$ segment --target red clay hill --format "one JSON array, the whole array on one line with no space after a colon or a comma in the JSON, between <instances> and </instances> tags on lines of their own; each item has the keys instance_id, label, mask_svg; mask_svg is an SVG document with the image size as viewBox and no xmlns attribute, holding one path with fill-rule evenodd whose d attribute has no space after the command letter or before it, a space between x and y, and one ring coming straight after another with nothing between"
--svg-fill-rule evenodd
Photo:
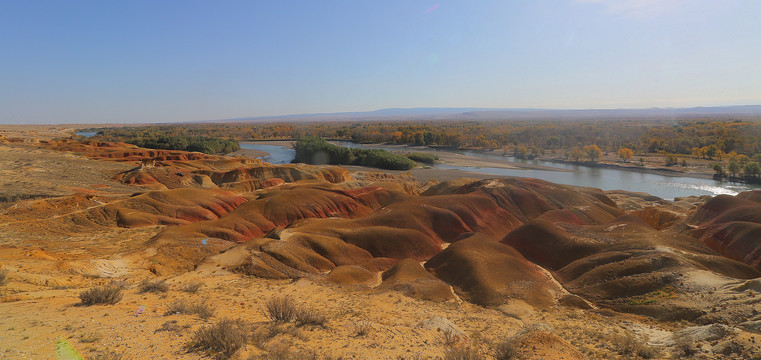
<instances>
[{"instance_id":1,"label":"red clay hill","mask_svg":"<svg viewBox=\"0 0 761 360\"><path fill-rule=\"evenodd\" d=\"M115 181L141 187L132 197L73 196L27 202L24 207L12 207L0 215L1 221L32 231L34 227L71 234L81 234L104 228L151 229L151 236L133 244L133 252L141 254L139 264L159 276L171 276L215 266L254 277L281 279L308 278L346 285L398 291L413 297L441 302L464 300L493 308L519 301L541 309L557 305L560 299L582 298L574 302L662 318L707 322L721 315L706 310L715 299L694 300L705 288L706 273L729 282L761 277L761 191L712 198L694 210L669 204L659 199L626 192L607 193L598 189L567 186L529 178L465 179L434 184L353 179L348 170L336 166L272 165L258 160L173 151L143 149L123 143L44 141L42 147L81 154L91 159L127 163L135 168L112 176ZM751 309L732 312L737 319Z\"/></svg>"}]
</instances>

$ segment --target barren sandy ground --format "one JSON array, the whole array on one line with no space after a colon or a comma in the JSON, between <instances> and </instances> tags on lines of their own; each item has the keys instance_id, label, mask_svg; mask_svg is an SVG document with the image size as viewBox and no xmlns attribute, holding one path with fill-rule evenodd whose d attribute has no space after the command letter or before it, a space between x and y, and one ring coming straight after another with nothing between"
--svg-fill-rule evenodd
<instances>
[{"instance_id":1,"label":"barren sandy ground","mask_svg":"<svg viewBox=\"0 0 761 360\"><path fill-rule=\"evenodd\" d=\"M19 145L0 145L0 209L17 200L51 197L79 193L93 195L126 196L142 189L132 187L113 182L110 177L120 172L128 170L134 166L116 163L95 161L76 154L58 152L21 144Z\"/></svg>"}]
</instances>

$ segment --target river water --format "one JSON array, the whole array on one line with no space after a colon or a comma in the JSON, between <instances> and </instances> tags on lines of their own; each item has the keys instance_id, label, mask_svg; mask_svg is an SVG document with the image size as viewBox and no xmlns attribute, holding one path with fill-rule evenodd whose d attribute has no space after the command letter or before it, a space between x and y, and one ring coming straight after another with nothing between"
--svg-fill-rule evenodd
<instances>
[{"instance_id":1,"label":"river water","mask_svg":"<svg viewBox=\"0 0 761 360\"><path fill-rule=\"evenodd\" d=\"M745 190L761 189L761 186L686 177L644 173L612 168L601 168L541 161L528 161L492 154L488 154L472 151L461 151L426 149L430 150L451 152L474 157L507 162L524 162L554 168L562 171L523 169L509 169L488 167L454 166L437 163L434 167L440 169L453 169L491 175L536 178L562 184L593 187L605 190L623 190L648 193L666 199L696 195L714 195L725 194L734 195ZM295 158L295 151L287 146L240 142L241 148L262 151L270 154L260 159L273 164L288 164ZM409 150L379 145L366 145L339 141L339 145L355 148L377 148L393 151L407 151ZM78 135L89 137L94 136L95 132L77 132ZM408 151L415 151L413 147Z\"/></svg>"},{"instance_id":2,"label":"river water","mask_svg":"<svg viewBox=\"0 0 761 360\"><path fill-rule=\"evenodd\" d=\"M761 188L754 185L724 182L709 179L705 179L644 173L612 168L601 168L541 161L522 161L527 163L545 166L565 171L509 169L486 167L456 166L441 164L433 165L437 169L452 169L499 176L511 176L536 178L562 184L593 187L605 190L623 190L648 193L666 199L695 195L714 195L725 194L734 195L743 191ZM261 150L270 154L261 159L265 161L277 164L290 163L295 155L294 150L283 146L248 143L243 142L240 146L245 149ZM491 154L469 151L435 150L452 152L474 157L509 162L521 162L518 159ZM357 148L378 148L394 151L400 151L399 147L369 146L360 144L340 142L340 145Z\"/></svg>"}]
</instances>

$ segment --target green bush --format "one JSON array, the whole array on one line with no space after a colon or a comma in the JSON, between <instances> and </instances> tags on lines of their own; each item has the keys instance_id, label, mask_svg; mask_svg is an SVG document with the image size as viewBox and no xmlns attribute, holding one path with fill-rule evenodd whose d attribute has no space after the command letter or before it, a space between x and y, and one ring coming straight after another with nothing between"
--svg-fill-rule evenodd
<instances>
[{"instance_id":1,"label":"green bush","mask_svg":"<svg viewBox=\"0 0 761 360\"><path fill-rule=\"evenodd\" d=\"M294 162L299 162L312 164L319 163L323 163L337 165L359 165L384 169L395 170L407 170L411 169L415 166L415 162L404 156L396 155L384 150L378 149L360 149L344 147L332 144L321 138L315 137L302 137L293 145L296 152Z\"/></svg>"},{"instance_id":2,"label":"green bush","mask_svg":"<svg viewBox=\"0 0 761 360\"><path fill-rule=\"evenodd\" d=\"M438 161L438 157L436 155L425 153L411 153L406 155L406 157L414 161L429 164L434 164L437 159Z\"/></svg>"},{"instance_id":3,"label":"green bush","mask_svg":"<svg viewBox=\"0 0 761 360\"><path fill-rule=\"evenodd\" d=\"M114 128L92 129L97 131L96 135L98 140L116 141L124 142L145 148L169 150L178 150L200 152L210 154L224 154L240 150L240 146L237 140L231 139L224 139L211 136L201 135L190 135L184 127L178 126L171 127L165 126L157 127L134 127Z\"/></svg>"}]
</instances>

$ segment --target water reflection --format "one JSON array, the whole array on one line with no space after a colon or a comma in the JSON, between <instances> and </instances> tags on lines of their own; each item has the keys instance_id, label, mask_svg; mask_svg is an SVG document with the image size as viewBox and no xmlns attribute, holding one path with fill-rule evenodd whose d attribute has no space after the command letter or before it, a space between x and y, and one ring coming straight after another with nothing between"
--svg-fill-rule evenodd
<instances>
[{"instance_id":1,"label":"water reflection","mask_svg":"<svg viewBox=\"0 0 761 360\"><path fill-rule=\"evenodd\" d=\"M643 192L667 199L696 195L712 195L725 194L734 195L743 191L761 188L753 185L722 182L709 179L703 179L636 172L612 168L589 167L572 164L556 163L544 161L523 161L522 162L539 165L566 171L539 170L533 169L510 169L487 167L457 166L437 164L433 167L441 169L454 169L491 175L525 177L536 178L562 184L600 188L604 190L624 190L636 192ZM293 160L295 154L294 150L282 146L241 143L242 148L264 151L271 154L261 159L269 162L279 164L288 163ZM474 157L508 162L515 161L521 161L512 157L468 151L435 150L461 154ZM356 148L377 148L393 151L413 152L415 148L403 149L398 147L382 146L368 146L360 144L339 142L340 145Z\"/></svg>"}]
</instances>

